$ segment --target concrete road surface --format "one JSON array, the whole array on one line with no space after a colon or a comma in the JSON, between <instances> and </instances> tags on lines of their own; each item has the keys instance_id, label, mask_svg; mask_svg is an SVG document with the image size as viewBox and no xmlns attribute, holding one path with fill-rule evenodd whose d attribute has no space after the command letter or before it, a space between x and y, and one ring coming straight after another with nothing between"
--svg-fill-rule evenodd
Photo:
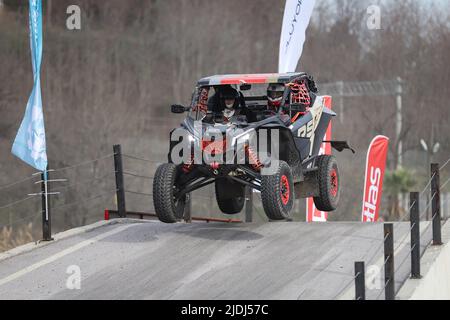
<instances>
[{"instance_id":1,"label":"concrete road surface","mask_svg":"<svg viewBox=\"0 0 450 320\"><path fill-rule=\"evenodd\" d=\"M261 224L243 224L201 223L168 225L153 221L141 222L126 220L119 221L67 237L52 243L0 261L0 299L334 299L354 299L354 261L364 260L367 267L380 268L383 262L382 252L383 224L339 223L325 223L311 224L292 222L276 222ZM409 270L409 223L396 223L394 227L396 255L396 285L397 291L408 276ZM380 275L373 283L367 293L367 299L383 299L383 268ZM76 287L77 269L81 276L80 289L68 289Z\"/></svg>"}]
</instances>

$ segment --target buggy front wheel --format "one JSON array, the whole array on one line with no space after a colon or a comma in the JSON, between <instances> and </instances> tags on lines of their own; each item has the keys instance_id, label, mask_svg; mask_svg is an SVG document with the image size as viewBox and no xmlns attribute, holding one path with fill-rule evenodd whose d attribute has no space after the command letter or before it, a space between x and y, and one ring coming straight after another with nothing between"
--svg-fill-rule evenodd
<instances>
[{"instance_id":1,"label":"buggy front wheel","mask_svg":"<svg viewBox=\"0 0 450 320\"><path fill-rule=\"evenodd\" d=\"M155 212L159 220L166 223L174 223L182 219L186 202L186 195L176 199L175 195L178 190L175 183L177 174L177 168L174 164L168 163L167 164L163 164L158 167L155 174L153 184L153 199Z\"/></svg>"}]
</instances>

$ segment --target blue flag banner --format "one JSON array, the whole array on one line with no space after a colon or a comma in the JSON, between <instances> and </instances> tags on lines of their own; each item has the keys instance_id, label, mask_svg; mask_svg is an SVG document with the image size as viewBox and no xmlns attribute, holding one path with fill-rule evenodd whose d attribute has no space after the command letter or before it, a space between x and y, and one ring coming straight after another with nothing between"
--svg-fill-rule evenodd
<instances>
[{"instance_id":1,"label":"blue flag banner","mask_svg":"<svg viewBox=\"0 0 450 320\"><path fill-rule=\"evenodd\" d=\"M34 81L33 89L28 101L24 117L12 147L12 153L28 164L40 171L45 171L47 167L46 143L44 121L41 96L40 71L42 56L42 5L41 0L29 0L30 41L33 71Z\"/></svg>"}]
</instances>

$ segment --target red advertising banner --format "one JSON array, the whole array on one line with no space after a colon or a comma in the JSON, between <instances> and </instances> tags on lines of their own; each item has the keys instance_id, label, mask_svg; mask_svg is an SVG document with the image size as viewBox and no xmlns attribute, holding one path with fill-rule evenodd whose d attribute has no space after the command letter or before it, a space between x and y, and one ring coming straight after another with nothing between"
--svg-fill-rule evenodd
<instances>
[{"instance_id":1,"label":"red advertising banner","mask_svg":"<svg viewBox=\"0 0 450 320\"><path fill-rule=\"evenodd\" d=\"M315 207L314 202L312 197L306 199L306 222L326 222L328 218L328 213L319 210ZM326 154L331 155L332 151L330 143L323 143L319 152L319 155L323 155ZM323 103L326 108L331 109L332 107L332 96L323 96ZM331 121L323 139L325 141L331 141L332 137L332 126Z\"/></svg>"},{"instance_id":2,"label":"red advertising banner","mask_svg":"<svg viewBox=\"0 0 450 320\"><path fill-rule=\"evenodd\" d=\"M369 147L366 163L365 183L362 210L362 222L374 222L378 221L379 217L380 204L382 196L382 189L388 148L389 138L382 136L376 136L372 141Z\"/></svg>"}]
</instances>

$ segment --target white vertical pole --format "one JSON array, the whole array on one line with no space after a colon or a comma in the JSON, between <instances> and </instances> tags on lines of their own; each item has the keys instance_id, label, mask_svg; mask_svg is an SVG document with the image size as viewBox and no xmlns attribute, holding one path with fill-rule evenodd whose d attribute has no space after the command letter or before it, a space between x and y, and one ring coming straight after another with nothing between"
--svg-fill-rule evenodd
<instances>
[{"instance_id":1,"label":"white vertical pole","mask_svg":"<svg viewBox=\"0 0 450 320\"><path fill-rule=\"evenodd\" d=\"M401 167L403 163L402 154L402 142L400 138L400 137L402 130L402 81L400 77L398 77L397 80L396 101L396 136L398 144L397 153L398 153L397 162L397 167Z\"/></svg>"},{"instance_id":2,"label":"white vertical pole","mask_svg":"<svg viewBox=\"0 0 450 320\"><path fill-rule=\"evenodd\" d=\"M343 96L344 94L343 89L344 85L343 81L339 81L337 82L339 93L339 108L340 116L339 118L341 123L345 122L344 121L344 117Z\"/></svg>"},{"instance_id":3,"label":"white vertical pole","mask_svg":"<svg viewBox=\"0 0 450 320\"><path fill-rule=\"evenodd\" d=\"M396 100L396 129L397 151L397 165L395 169L401 168L403 163L402 154L402 142L400 138L400 137L402 130L402 82L400 77L397 77ZM403 199L402 194L398 194L397 197L397 201L401 203Z\"/></svg>"}]
</instances>

